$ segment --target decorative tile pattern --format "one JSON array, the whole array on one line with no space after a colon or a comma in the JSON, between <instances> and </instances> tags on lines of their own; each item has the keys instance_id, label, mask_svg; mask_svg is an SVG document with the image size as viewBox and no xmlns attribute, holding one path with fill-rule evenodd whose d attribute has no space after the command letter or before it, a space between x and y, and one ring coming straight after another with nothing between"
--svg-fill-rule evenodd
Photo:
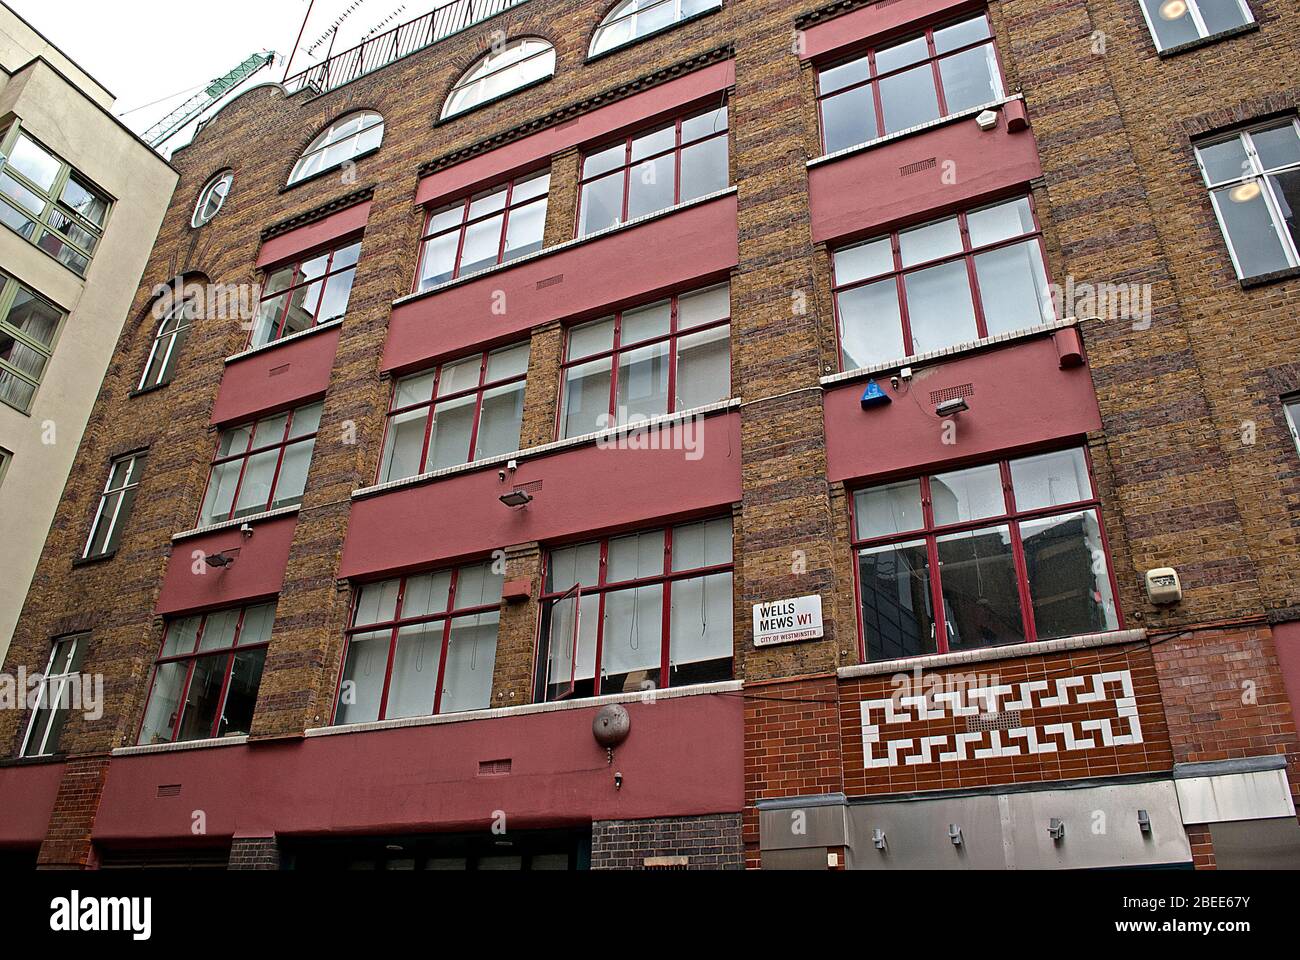
<instances>
[{"instance_id":1,"label":"decorative tile pattern","mask_svg":"<svg viewBox=\"0 0 1300 960\"><path fill-rule=\"evenodd\" d=\"M923 695L871 699L860 702L864 763L867 768L926 764L1049 753L1141 744L1143 739L1131 672L1125 669L1039 680L994 684ZM967 732L885 739L881 727L949 719L967 718ZM1037 724L1033 721L1032 710L1108 704L1114 705L1115 715ZM998 729L1002 724L977 723L982 716L990 718L1021 713L1022 725ZM1023 722L1023 714L1030 713L1029 722Z\"/></svg>"}]
</instances>

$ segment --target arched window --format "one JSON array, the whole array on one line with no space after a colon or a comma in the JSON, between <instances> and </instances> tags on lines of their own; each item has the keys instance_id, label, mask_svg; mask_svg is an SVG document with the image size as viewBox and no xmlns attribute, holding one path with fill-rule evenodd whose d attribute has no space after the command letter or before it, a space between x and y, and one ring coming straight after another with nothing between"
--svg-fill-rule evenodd
<instances>
[{"instance_id":1,"label":"arched window","mask_svg":"<svg viewBox=\"0 0 1300 960\"><path fill-rule=\"evenodd\" d=\"M384 130L383 116L371 111L359 111L339 119L316 138L296 164L289 178L289 185L294 184L321 172L334 168L355 157L379 147L382 141Z\"/></svg>"},{"instance_id":2,"label":"arched window","mask_svg":"<svg viewBox=\"0 0 1300 960\"><path fill-rule=\"evenodd\" d=\"M625 0L608 13L595 32L590 46L589 57L629 43L640 38L664 29L693 16L721 7L723 0Z\"/></svg>"},{"instance_id":3,"label":"arched window","mask_svg":"<svg viewBox=\"0 0 1300 960\"><path fill-rule=\"evenodd\" d=\"M525 38L509 42L499 50L492 50L469 68L456 83L444 104L441 115L443 119L453 116L533 82L554 74L556 59L555 49L543 39Z\"/></svg>"},{"instance_id":4,"label":"arched window","mask_svg":"<svg viewBox=\"0 0 1300 960\"><path fill-rule=\"evenodd\" d=\"M145 367L137 389L142 390L158 387L168 383L174 374L181 350L189 334L193 322L198 316L201 299L199 287L186 284L181 296L161 301L155 305L155 316L159 316L159 322Z\"/></svg>"},{"instance_id":5,"label":"arched window","mask_svg":"<svg viewBox=\"0 0 1300 960\"><path fill-rule=\"evenodd\" d=\"M226 170L219 173L208 182L199 195L192 218L192 226L196 228L203 226L216 217L223 205L233 181L233 171Z\"/></svg>"}]
</instances>

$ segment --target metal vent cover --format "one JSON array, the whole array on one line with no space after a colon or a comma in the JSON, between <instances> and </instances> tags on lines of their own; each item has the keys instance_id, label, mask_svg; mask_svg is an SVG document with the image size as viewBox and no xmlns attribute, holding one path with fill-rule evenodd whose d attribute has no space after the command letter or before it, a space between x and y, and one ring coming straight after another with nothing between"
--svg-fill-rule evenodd
<instances>
[{"instance_id":1,"label":"metal vent cover","mask_svg":"<svg viewBox=\"0 0 1300 960\"><path fill-rule=\"evenodd\" d=\"M1004 730L1015 729L1023 726L1021 711L1016 710L997 713L983 713L967 718L967 732L987 732L995 730Z\"/></svg>"}]
</instances>

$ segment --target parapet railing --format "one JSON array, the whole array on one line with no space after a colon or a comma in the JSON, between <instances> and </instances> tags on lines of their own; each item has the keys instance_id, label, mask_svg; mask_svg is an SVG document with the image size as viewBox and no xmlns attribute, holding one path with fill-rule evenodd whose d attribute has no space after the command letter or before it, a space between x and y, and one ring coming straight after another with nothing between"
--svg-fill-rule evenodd
<instances>
[{"instance_id":1,"label":"parapet railing","mask_svg":"<svg viewBox=\"0 0 1300 960\"><path fill-rule=\"evenodd\" d=\"M329 91L377 70L506 10L521 4L528 0L450 0L427 14L370 38L347 50L330 56L323 63L317 64L287 78L284 83L290 93L309 88L318 94Z\"/></svg>"}]
</instances>

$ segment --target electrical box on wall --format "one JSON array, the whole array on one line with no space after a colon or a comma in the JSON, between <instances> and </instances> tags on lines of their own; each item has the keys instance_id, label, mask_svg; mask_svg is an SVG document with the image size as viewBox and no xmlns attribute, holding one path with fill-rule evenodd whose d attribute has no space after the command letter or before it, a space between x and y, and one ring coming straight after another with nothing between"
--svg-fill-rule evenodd
<instances>
[{"instance_id":1,"label":"electrical box on wall","mask_svg":"<svg viewBox=\"0 0 1300 960\"><path fill-rule=\"evenodd\" d=\"M1180 581L1176 570L1172 568L1155 568L1146 572L1146 589L1148 598L1151 603L1158 605L1168 605L1180 602L1182 598L1182 590Z\"/></svg>"}]
</instances>

